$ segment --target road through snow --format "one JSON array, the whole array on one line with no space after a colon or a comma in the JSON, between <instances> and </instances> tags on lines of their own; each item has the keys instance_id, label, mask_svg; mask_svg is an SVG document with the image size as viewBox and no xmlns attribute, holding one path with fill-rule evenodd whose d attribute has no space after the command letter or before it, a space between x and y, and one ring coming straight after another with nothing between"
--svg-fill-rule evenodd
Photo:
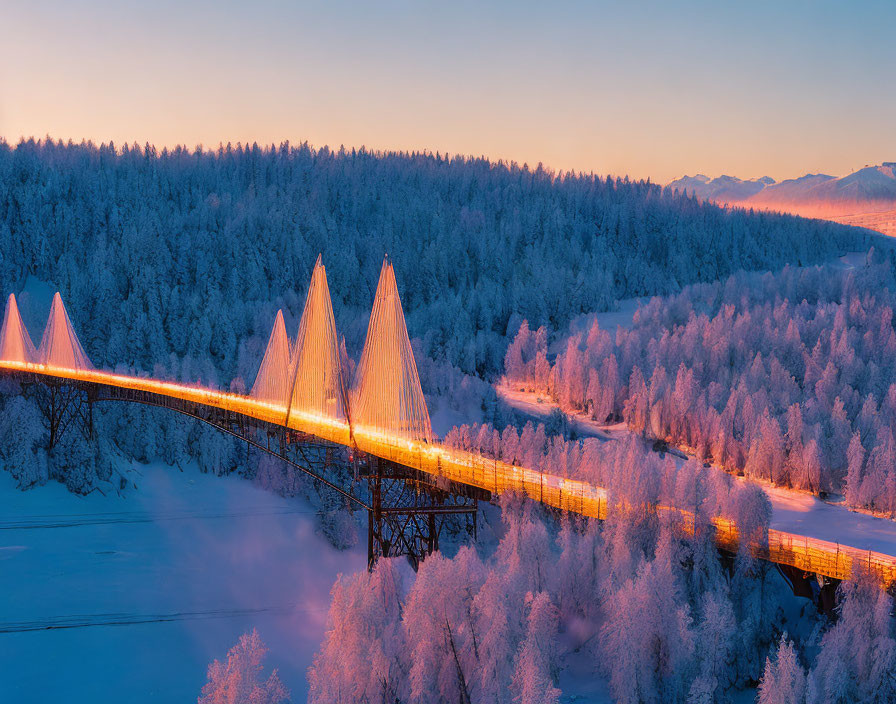
<instances>
[{"instance_id":1,"label":"road through snow","mask_svg":"<svg viewBox=\"0 0 896 704\"><path fill-rule=\"evenodd\" d=\"M773 511L770 528L850 546L855 548L896 555L896 521L849 510L844 505L828 503L806 493L773 486L763 482L755 482L765 491L771 502ZM537 394L517 391L499 385L496 389L500 398L515 410L536 420L543 421L557 405L548 399L542 398ZM629 432L623 424L605 426L583 416L568 416L571 425L580 436L609 440L622 437Z\"/></svg>"}]
</instances>

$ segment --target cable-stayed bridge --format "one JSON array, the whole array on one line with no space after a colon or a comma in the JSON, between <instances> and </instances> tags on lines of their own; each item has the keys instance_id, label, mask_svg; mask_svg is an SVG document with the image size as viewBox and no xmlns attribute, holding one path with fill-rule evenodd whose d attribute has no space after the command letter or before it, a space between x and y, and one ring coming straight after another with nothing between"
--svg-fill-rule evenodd
<instances>
[{"instance_id":1,"label":"cable-stayed bridge","mask_svg":"<svg viewBox=\"0 0 896 704\"><path fill-rule=\"evenodd\" d=\"M184 383L94 369L82 347L57 292L39 346L35 347L20 317L14 295L9 296L0 337L0 374L19 380L26 391L35 394L46 420L51 448L62 433L78 427L88 437L94 432L92 408L99 401L126 401L167 408L197 418L295 466L368 511L368 551L371 562L379 555L406 555L414 562L436 549L444 517L454 515L468 519L468 526L474 531L477 502L513 490L553 508L603 520L612 509L604 488L441 445L433 434L408 335L393 268L388 259L383 264L363 351L353 381L345 378L344 350L340 349L325 270L319 257L315 265L297 335L291 343L279 311L251 393L242 395ZM795 581L813 575L837 581L849 577L860 564L878 576L883 586L896 585L896 557L771 529L766 539L749 546L756 556L781 565ZM719 547L734 552L740 544L736 526L725 518L714 519ZM676 508L659 507L659 511L676 511L685 530L693 530L693 516Z\"/></svg>"}]
</instances>

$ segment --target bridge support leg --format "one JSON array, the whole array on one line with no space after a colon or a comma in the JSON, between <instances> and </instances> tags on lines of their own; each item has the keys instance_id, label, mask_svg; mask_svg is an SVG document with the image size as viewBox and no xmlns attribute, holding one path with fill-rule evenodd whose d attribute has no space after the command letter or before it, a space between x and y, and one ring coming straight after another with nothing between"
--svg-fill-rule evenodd
<instances>
[{"instance_id":1,"label":"bridge support leg","mask_svg":"<svg viewBox=\"0 0 896 704\"><path fill-rule=\"evenodd\" d=\"M836 594L840 581L832 578L820 577L813 573L809 573L797 568L786 565L776 564L777 568L796 596L804 597L813 601L819 612L824 614L829 618L834 618L836 605Z\"/></svg>"},{"instance_id":2,"label":"bridge support leg","mask_svg":"<svg viewBox=\"0 0 896 704\"><path fill-rule=\"evenodd\" d=\"M373 466L368 476L368 485L371 504L368 513L368 565L371 569L380 557L405 556L415 570L423 558L439 549L439 538L446 523L450 520L463 522L470 535L476 535L477 499L456 495L409 475L400 467L381 459L372 459Z\"/></svg>"},{"instance_id":3,"label":"bridge support leg","mask_svg":"<svg viewBox=\"0 0 896 704\"><path fill-rule=\"evenodd\" d=\"M79 428L85 439L90 440L94 438L95 432L93 416L93 404L96 394L96 390L75 382L69 383L49 378L38 382L33 382L28 385L35 398L38 407L45 419L45 423L48 433L48 449L52 450L66 431L74 425Z\"/></svg>"}]
</instances>

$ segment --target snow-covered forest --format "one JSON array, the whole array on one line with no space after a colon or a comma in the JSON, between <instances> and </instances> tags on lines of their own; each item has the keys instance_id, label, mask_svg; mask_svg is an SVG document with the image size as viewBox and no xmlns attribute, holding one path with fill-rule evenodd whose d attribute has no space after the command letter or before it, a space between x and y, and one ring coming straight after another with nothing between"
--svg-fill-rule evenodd
<instances>
[{"instance_id":1,"label":"snow-covered forest","mask_svg":"<svg viewBox=\"0 0 896 704\"><path fill-rule=\"evenodd\" d=\"M422 339L425 353L481 375L500 371L508 329L515 334L521 320L558 329L578 313L606 310L619 298L673 292L690 282L719 280L740 269L773 269L788 263L816 263L864 244L862 231L833 224L762 213L728 211L668 192L650 183L551 172L509 164L425 154L380 154L283 145L277 148L239 147L200 152L26 141L14 147L0 142L0 290L16 292L29 274L55 285L62 293L88 355L99 366L126 364L148 371L160 363L179 378L198 373L223 384L238 376L250 382L277 308L284 307L288 324L298 316L314 259L322 252L339 327L351 352L359 348L383 255L388 252L395 265L411 336Z\"/></svg>"},{"instance_id":2,"label":"snow-covered forest","mask_svg":"<svg viewBox=\"0 0 896 704\"><path fill-rule=\"evenodd\" d=\"M632 327L605 331L595 321L588 330L568 336L552 364L547 358L547 331L522 326L506 355L506 377L516 386L551 394L566 411L586 412L601 422L621 418L634 431L689 449L699 458L757 478L817 492L845 492L848 504L896 515L896 333L892 322L896 287L892 258L871 254L867 264L853 270L831 267L786 268L775 274L736 273L723 282L690 285L674 296L654 298L635 313Z\"/></svg>"},{"instance_id":3,"label":"snow-covered forest","mask_svg":"<svg viewBox=\"0 0 896 704\"><path fill-rule=\"evenodd\" d=\"M825 633L812 608L784 611L782 591L787 589L772 568L741 551L728 566L720 563L709 525L702 523L695 537L686 537L673 521L664 521L636 490L628 495L630 511L614 513L604 525L564 518L557 527L531 504L507 496L501 504L505 533L493 554L484 557L465 546L452 559L436 553L426 560L414 576L397 560L381 560L373 571L340 577L333 589L327 636L309 672L310 702L471 702L543 704L558 703L563 683L605 676L613 701L634 703L689 702L729 702L741 689L759 684L762 704L892 701L896 694L896 648L888 595L862 575L845 587L841 619Z\"/></svg>"},{"instance_id":4,"label":"snow-covered forest","mask_svg":"<svg viewBox=\"0 0 896 704\"><path fill-rule=\"evenodd\" d=\"M550 513L509 493L500 497L504 534L494 551L465 547L452 557L436 554L426 559L415 576L401 560L381 560L373 571L341 577L334 587L326 638L309 673L311 702L479 702L537 704L558 702L562 691L576 691L596 677L608 683L610 697L617 702L729 702L756 686L761 704L884 702L896 697L896 640L891 599L872 577L860 572L842 588L838 621L831 622L806 601L795 600L773 566L753 559L744 542L732 560L719 559L713 517L733 519L741 534L761 543L768 532L771 509L767 495L755 484L741 482L699 462L659 456L633 435L619 441L568 441L528 422L519 433L513 425L499 431L488 425L461 426L447 435L445 443L564 476L585 479L608 489L612 509L604 523Z\"/></svg>"},{"instance_id":5,"label":"snow-covered forest","mask_svg":"<svg viewBox=\"0 0 896 704\"><path fill-rule=\"evenodd\" d=\"M318 252L324 255L338 326L351 354L358 355L382 257L387 252L393 259L426 394L447 394L460 409L490 396L480 379L500 372L508 340L524 320L559 328L577 314L610 308L619 297L670 292L692 281L711 281L744 267L759 269L821 260L865 243L866 235L852 228L784 216L725 210L665 191L649 183L552 172L516 165L427 154L389 154L294 147L224 147L216 151L162 150L146 147L43 142L0 143L0 290L17 293L32 279L61 290L86 352L97 367L127 367L166 377L244 390L253 382L276 309L283 307L291 331L297 324L311 267ZM177 462L193 456L206 471L226 472L246 465L245 450L221 434L156 410L126 407L104 411L98 445L61 447L50 457L41 451L43 430L30 404L4 396L4 422L23 430L0 453L24 486L59 476L75 491L88 492L103 481L116 482L111 444L135 460Z\"/></svg>"}]
</instances>

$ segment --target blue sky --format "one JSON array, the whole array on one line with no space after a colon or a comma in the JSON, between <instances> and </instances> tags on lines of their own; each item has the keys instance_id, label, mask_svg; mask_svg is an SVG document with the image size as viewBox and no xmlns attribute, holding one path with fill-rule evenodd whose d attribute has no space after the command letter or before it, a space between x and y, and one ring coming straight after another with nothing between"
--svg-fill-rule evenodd
<instances>
[{"instance_id":1,"label":"blue sky","mask_svg":"<svg viewBox=\"0 0 896 704\"><path fill-rule=\"evenodd\" d=\"M840 175L866 164L896 159L896 41L896 2L690 2L686 3L562 2L277 2L135 2L102 0L26 2L11 0L0 29L0 135L13 142L24 136L217 146L220 141L295 142L475 154L571 169L646 177L663 182L685 173L788 177L819 171Z\"/></svg>"}]
</instances>

